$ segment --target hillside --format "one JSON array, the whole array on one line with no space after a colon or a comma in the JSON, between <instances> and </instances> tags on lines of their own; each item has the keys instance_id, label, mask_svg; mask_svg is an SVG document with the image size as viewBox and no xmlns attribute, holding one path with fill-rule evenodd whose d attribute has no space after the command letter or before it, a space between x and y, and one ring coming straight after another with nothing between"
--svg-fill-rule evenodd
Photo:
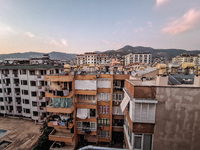
<instances>
[{"instance_id":1,"label":"hillside","mask_svg":"<svg viewBox=\"0 0 200 150\"><path fill-rule=\"evenodd\" d=\"M102 53L107 54L110 56L116 57L118 54L118 56L120 55L121 56L126 55L130 53L147 52L148 52L152 53L152 57L155 58L164 57L170 60L171 58L184 53L189 54L200 54L200 51L198 50L189 51L181 49L156 49L149 47L144 47L140 46L134 47L128 45L120 49L116 50L110 50L102 52Z\"/></svg>"},{"instance_id":2,"label":"hillside","mask_svg":"<svg viewBox=\"0 0 200 150\"><path fill-rule=\"evenodd\" d=\"M127 45L128 46L124 46L124 47L117 50L108 50L103 52L97 51L93 51L99 53L107 54L112 57L120 57L124 55L126 55L130 53L147 52L148 52L152 53L152 57L155 58L159 58L163 57L169 60L176 56L184 53L189 54L200 54L200 50L186 51L188 50L180 49L156 49L149 47L144 47L140 46L134 47ZM0 54L0 60L2 60L8 58L26 58L43 57L41 56L45 53L33 52L28 52L24 53L20 53L4 54ZM59 52L53 52L49 53L51 59L68 60L76 58L76 54L70 54Z\"/></svg>"},{"instance_id":3,"label":"hillside","mask_svg":"<svg viewBox=\"0 0 200 150\"><path fill-rule=\"evenodd\" d=\"M33 52L27 52L23 53L18 53L4 54L0 54L0 60L3 60L7 58L34 58L43 57L41 56L45 53ZM52 53L48 53L51 59L67 60L69 60L75 58L76 58L76 54L70 54L58 52L50 52Z\"/></svg>"}]
</instances>

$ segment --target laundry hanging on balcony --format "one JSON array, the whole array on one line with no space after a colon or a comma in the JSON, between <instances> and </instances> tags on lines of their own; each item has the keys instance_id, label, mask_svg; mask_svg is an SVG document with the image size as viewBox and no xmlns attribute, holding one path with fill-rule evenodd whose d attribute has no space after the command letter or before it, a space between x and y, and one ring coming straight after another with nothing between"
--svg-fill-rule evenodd
<instances>
[{"instance_id":1,"label":"laundry hanging on balcony","mask_svg":"<svg viewBox=\"0 0 200 150\"><path fill-rule=\"evenodd\" d=\"M88 109L84 109L78 108L77 111L77 118L83 119L90 118L90 112L89 114L90 110Z\"/></svg>"},{"instance_id":2,"label":"laundry hanging on balcony","mask_svg":"<svg viewBox=\"0 0 200 150\"><path fill-rule=\"evenodd\" d=\"M55 107L70 108L73 106L73 97L71 98L54 98L56 97L52 98L52 106Z\"/></svg>"}]
</instances>

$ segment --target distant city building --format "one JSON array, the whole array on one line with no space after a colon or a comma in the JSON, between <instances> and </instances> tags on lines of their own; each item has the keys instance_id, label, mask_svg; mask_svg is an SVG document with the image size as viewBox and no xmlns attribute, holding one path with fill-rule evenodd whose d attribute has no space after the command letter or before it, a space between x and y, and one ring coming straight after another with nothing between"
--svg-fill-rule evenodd
<instances>
[{"instance_id":1,"label":"distant city building","mask_svg":"<svg viewBox=\"0 0 200 150\"><path fill-rule=\"evenodd\" d=\"M194 63L196 65L200 65L200 54L197 55L193 54L182 54L173 58L172 59L172 63L176 63L180 64L186 62L190 63Z\"/></svg>"},{"instance_id":2,"label":"distant city building","mask_svg":"<svg viewBox=\"0 0 200 150\"><path fill-rule=\"evenodd\" d=\"M104 54L100 54L91 52L88 52L83 54L77 55L77 63L78 65L89 64L107 64L109 59L108 60L108 55Z\"/></svg>"},{"instance_id":3,"label":"distant city building","mask_svg":"<svg viewBox=\"0 0 200 150\"><path fill-rule=\"evenodd\" d=\"M0 115L13 116L27 118L40 122L47 116L46 109L46 105L48 105L49 98L45 98L45 87L48 83L44 81L44 75L47 75L59 73L63 70L63 67L56 63L53 66L53 62L51 59L48 63L47 59L42 59L36 58L38 59L29 59L31 60L25 59L6 59L2 65L0 65Z\"/></svg>"},{"instance_id":4,"label":"distant city building","mask_svg":"<svg viewBox=\"0 0 200 150\"><path fill-rule=\"evenodd\" d=\"M152 54L150 53L131 53L127 55L125 55L125 66L126 66L133 63L137 62L142 63L151 64L152 60Z\"/></svg>"}]
</instances>

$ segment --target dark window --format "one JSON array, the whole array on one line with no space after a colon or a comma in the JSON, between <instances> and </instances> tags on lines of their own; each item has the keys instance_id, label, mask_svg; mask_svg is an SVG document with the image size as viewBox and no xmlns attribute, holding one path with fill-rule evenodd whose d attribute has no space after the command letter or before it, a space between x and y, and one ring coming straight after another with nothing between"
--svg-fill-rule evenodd
<instances>
[{"instance_id":1,"label":"dark window","mask_svg":"<svg viewBox=\"0 0 200 150\"><path fill-rule=\"evenodd\" d=\"M38 116L38 112L34 111L33 112L33 116Z\"/></svg>"},{"instance_id":2,"label":"dark window","mask_svg":"<svg viewBox=\"0 0 200 150\"><path fill-rule=\"evenodd\" d=\"M29 104L29 100L27 99L23 99L23 103L28 104Z\"/></svg>"},{"instance_id":3,"label":"dark window","mask_svg":"<svg viewBox=\"0 0 200 150\"><path fill-rule=\"evenodd\" d=\"M35 75L35 70L30 70L30 75Z\"/></svg>"},{"instance_id":4,"label":"dark window","mask_svg":"<svg viewBox=\"0 0 200 150\"><path fill-rule=\"evenodd\" d=\"M96 117L96 109L90 109L90 117Z\"/></svg>"},{"instance_id":5,"label":"dark window","mask_svg":"<svg viewBox=\"0 0 200 150\"><path fill-rule=\"evenodd\" d=\"M0 88L0 93L2 93L2 88Z\"/></svg>"},{"instance_id":6,"label":"dark window","mask_svg":"<svg viewBox=\"0 0 200 150\"><path fill-rule=\"evenodd\" d=\"M37 94L34 90L34 93L32 90L31 95L32 97L36 97L37 95Z\"/></svg>"},{"instance_id":7,"label":"dark window","mask_svg":"<svg viewBox=\"0 0 200 150\"><path fill-rule=\"evenodd\" d=\"M26 109L26 113L30 113L30 109Z\"/></svg>"},{"instance_id":8,"label":"dark window","mask_svg":"<svg viewBox=\"0 0 200 150\"><path fill-rule=\"evenodd\" d=\"M37 102L34 102L33 100L32 105L33 106L37 106Z\"/></svg>"},{"instance_id":9,"label":"dark window","mask_svg":"<svg viewBox=\"0 0 200 150\"><path fill-rule=\"evenodd\" d=\"M21 80L21 85L27 85L27 83L28 85L27 80Z\"/></svg>"},{"instance_id":10,"label":"dark window","mask_svg":"<svg viewBox=\"0 0 200 150\"><path fill-rule=\"evenodd\" d=\"M30 85L32 86L36 86L36 81L30 81Z\"/></svg>"},{"instance_id":11,"label":"dark window","mask_svg":"<svg viewBox=\"0 0 200 150\"><path fill-rule=\"evenodd\" d=\"M22 90L22 94L24 95L28 95L28 90Z\"/></svg>"},{"instance_id":12,"label":"dark window","mask_svg":"<svg viewBox=\"0 0 200 150\"><path fill-rule=\"evenodd\" d=\"M0 102L3 102L3 97L0 97Z\"/></svg>"},{"instance_id":13,"label":"dark window","mask_svg":"<svg viewBox=\"0 0 200 150\"><path fill-rule=\"evenodd\" d=\"M3 110L5 110L3 105L2 107L1 105L0 109Z\"/></svg>"},{"instance_id":14,"label":"dark window","mask_svg":"<svg viewBox=\"0 0 200 150\"><path fill-rule=\"evenodd\" d=\"M23 75L27 74L26 73L26 70L20 70L20 74Z\"/></svg>"}]
</instances>

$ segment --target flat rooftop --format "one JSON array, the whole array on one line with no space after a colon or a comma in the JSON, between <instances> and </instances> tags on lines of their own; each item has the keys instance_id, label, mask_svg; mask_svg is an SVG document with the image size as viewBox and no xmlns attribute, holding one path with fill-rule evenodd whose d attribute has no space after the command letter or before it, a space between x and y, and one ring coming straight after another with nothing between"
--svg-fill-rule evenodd
<instances>
[{"instance_id":1,"label":"flat rooftop","mask_svg":"<svg viewBox=\"0 0 200 150\"><path fill-rule=\"evenodd\" d=\"M8 146L9 147L5 150L14 150L18 149L23 150L28 149L36 142L40 135L40 130L39 132L40 125L35 125L34 121L22 119L14 118L1 117L0 115L0 130L7 130L0 138L0 142L3 141L13 142Z\"/></svg>"}]
</instances>

